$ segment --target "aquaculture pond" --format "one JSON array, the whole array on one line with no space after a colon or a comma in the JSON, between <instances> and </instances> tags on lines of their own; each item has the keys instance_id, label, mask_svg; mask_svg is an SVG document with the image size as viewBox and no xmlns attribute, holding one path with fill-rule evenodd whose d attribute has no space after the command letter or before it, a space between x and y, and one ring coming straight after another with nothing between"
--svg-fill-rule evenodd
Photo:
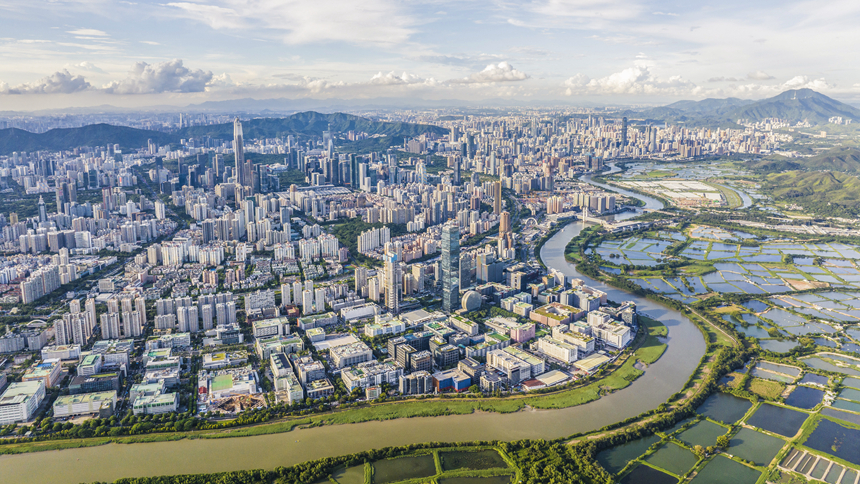
<instances>
[{"instance_id":1,"label":"aquaculture pond","mask_svg":"<svg viewBox=\"0 0 860 484\"><path fill-rule=\"evenodd\" d=\"M666 473L645 465L639 465L623 478L620 480L620 484L675 484L678 482L678 478Z\"/></svg>"},{"instance_id":2,"label":"aquaculture pond","mask_svg":"<svg viewBox=\"0 0 860 484\"><path fill-rule=\"evenodd\" d=\"M860 430L846 427L827 419L821 419L812 433L803 444L808 447L834 456L860 466Z\"/></svg>"},{"instance_id":3,"label":"aquaculture pond","mask_svg":"<svg viewBox=\"0 0 860 484\"><path fill-rule=\"evenodd\" d=\"M357 465L352 467L337 469L331 476L340 484L365 484L365 465Z\"/></svg>"},{"instance_id":4,"label":"aquaculture pond","mask_svg":"<svg viewBox=\"0 0 860 484\"><path fill-rule=\"evenodd\" d=\"M755 484L761 475L759 471L746 466L721 455L717 455L714 459L707 464L696 476L691 482L695 484L723 484L727 483L738 484ZM640 481L644 483L649 481Z\"/></svg>"},{"instance_id":5,"label":"aquaculture pond","mask_svg":"<svg viewBox=\"0 0 860 484\"><path fill-rule=\"evenodd\" d=\"M787 437L794 436L800 428L809 414L785 408L767 404L763 404L752 416L747 419L746 423L752 426L756 427Z\"/></svg>"},{"instance_id":6,"label":"aquaculture pond","mask_svg":"<svg viewBox=\"0 0 860 484\"><path fill-rule=\"evenodd\" d=\"M438 479L439 484L510 484L514 476L506 475L504 476L482 477L450 477Z\"/></svg>"},{"instance_id":7,"label":"aquaculture pond","mask_svg":"<svg viewBox=\"0 0 860 484\"><path fill-rule=\"evenodd\" d=\"M774 363L766 361L761 361L756 364L756 367L765 370L772 372L784 374L794 377L800 376L801 371L799 368L791 366Z\"/></svg>"},{"instance_id":8,"label":"aquaculture pond","mask_svg":"<svg viewBox=\"0 0 860 484\"><path fill-rule=\"evenodd\" d=\"M823 386L827 386L829 382L829 378L825 376L812 373L807 373L802 378L799 383L804 384L811 384Z\"/></svg>"},{"instance_id":9,"label":"aquaculture pond","mask_svg":"<svg viewBox=\"0 0 860 484\"><path fill-rule=\"evenodd\" d=\"M842 381L843 386L849 387L857 389L860 389L860 378L845 377Z\"/></svg>"},{"instance_id":10,"label":"aquaculture pond","mask_svg":"<svg viewBox=\"0 0 860 484\"><path fill-rule=\"evenodd\" d=\"M781 341L773 339L763 339L759 341L759 345L764 349L776 353L786 353L790 351L799 346L799 343L789 340Z\"/></svg>"},{"instance_id":11,"label":"aquaculture pond","mask_svg":"<svg viewBox=\"0 0 860 484\"><path fill-rule=\"evenodd\" d=\"M749 400L740 398L727 393L717 392L706 399L704 403L698 407L697 412L706 417L729 424L731 424L741 419L752 406L752 404Z\"/></svg>"},{"instance_id":12,"label":"aquaculture pond","mask_svg":"<svg viewBox=\"0 0 860 484\"><path fill-rule=\"evenodd\" d=\"M767 466L785 444L783 440L746 428L742 428L730 441L729 453L735 455L752 462L760 466Z\"/></svg>"},{"instance_id":13,"label":"aquaculture pond","mask_svg":"<svg viewBox=\"0 0 860 484\"><path fill-rule=\"evenodd\" d=\"M616 474L620 471L631 461L637 458L646 452L650 446L661 440L659 436L652 435L647 437L642 438L617 446L604 450L597 454L597 460L609 473Z\"/></svg>"},{"instance_id":14,"label":"aquaculture pond","mask_svg":"<svg viewBox=\"0 0 860 484\"><path fill-rule=\"evenodd\" d=\"M433 455L426 455L422 456L406 457L378 461L373 463L373 484L386 484L411 479L423 478L432 476L436 474L436 469Z\"/></svg>"},{"instance_id":15,"label":"aquaculture pond","mask_svg":"<svg viewBox=\"0 0 860 484\"><path fill-rule=\"evenodd\" d=\"M501 468L507 468L508 465L497 450L488 449L483 451L471 452L461 451L443 452L439 453L443 471L462 469L480 470L484 469Z\"/></svg>"},{"instance_id":16,"label":"aquaculture pond","mask_svg":"<svg viewBox=\"0 0 860 484\"><path fill-rule=\"evenodd\" d=\"M856 425L860 425L860 414L856 414L843 411L830 407L825 407L821 409L820 414L826 416L845 421Z\"/></svg>"},{"instance_id":17,"label":"aquaculture pond","mask_svg":"<svg viewBox=\"0 0 860 484\"><path fill-rule=\"evenodd\" d=\"M860 412L860 403L841 399L837 399L832 402L832 407L852 412Z\"/></svg>"},{"instance_id":18,"label":"aquaculture pond","mask_svg":"<svg viewBox=\"0 0 860 484\"><path fill-rule=\"evenodd\" d=\"M860 390L853 388L849 388L847 387L842 389L838 395L840 399L841 398L855 401L860 402Z\"/></svg>"},{"instance_id":19,"label":"aquaculture pond","mask_svg":"<svg viewBox=\"0 0 860 484\"><path fill-rule=\"evenodd\" d=\"M656 452L645 458L645 461L652 465L666 470L674 474L681 476L693 468L698 459L693 453L686 449L670 442Z\"/></svg>"},{"instance_id":20,"label":"aquaculture pond","mask_svg":"<svg viewBox=\"0 0 860 484\"><path fill-rule=\"evenodd\" d=\"M678 439L691 446L700 445L704 447L715 445L717 437L726 434L727 429L714 423L704 420L702 420L687 430L678 435Z\"/></svg>"},{"instance_id":21,"label":"aquaculture pond","mask_svg":"<svg viewBox=\"0 0 860 484\"><path fill-rule=\"evenodd\" d=\"M845 363L836 364L832 354L828 354L825 356L814 356L800 359L806 364L814 369L834 372L852 376L860 376L860 370L852 366L846 366Z\"/></svg>"},{"instance_id":22,"label":"aquaculture pond","mask_svg":"<svg viewBox=\"0 0 860 484\"><path fill-rule=\"evenodd\" d=\"M810 410L820 403L824 399L825 392L821 390L803 386L797 386L785 400L785 404L791 406L803 409Z\"/></svg>"}]
</instances>

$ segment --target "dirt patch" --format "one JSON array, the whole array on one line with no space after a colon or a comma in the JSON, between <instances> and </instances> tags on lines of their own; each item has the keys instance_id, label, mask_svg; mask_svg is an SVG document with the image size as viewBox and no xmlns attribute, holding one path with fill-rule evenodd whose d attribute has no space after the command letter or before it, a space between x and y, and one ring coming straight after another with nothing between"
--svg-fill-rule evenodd
<instances>
[{"instance_id":1,"label":"dirt patch","mask_svg":"<svg viewBox=\"0 0 860 484\"><path fill-rule=\"evenodd\" d=\"M786 282L795 290L806 290L816 288L826 288L830 286L830 284L826 282L818 281L814 281L796 280L786 279Z\"/></svg>"}]
</instances>

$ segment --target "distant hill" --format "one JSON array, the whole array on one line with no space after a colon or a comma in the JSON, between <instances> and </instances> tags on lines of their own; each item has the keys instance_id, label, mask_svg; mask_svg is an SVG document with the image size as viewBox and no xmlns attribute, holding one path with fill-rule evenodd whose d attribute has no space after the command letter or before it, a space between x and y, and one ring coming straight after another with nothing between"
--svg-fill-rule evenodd
<instances>
[{"instance_id":1,"label":"distant hill","mask_svg":"<svg viewBox=\"0 0 860 484\"><path fill-rule=\"evenodd\" d=\"M34 133L15 128L0 129L0 153L7 154L14 152L46 150L56 151L71 149L82 146L105 146L109 144L118 144L123 147L132 148L145 147L149 138L160 144L166 144L172 142L178 142L178 138L171 134L159 132L105 124L97 124L76 128L53 129L44 133Z\"/></svg>"},{"instance_id":2,"label":"distant hill","mask_svg":"<svg viewBox=\"0 0 860 484\"><path fill-rule=\"evenodd\" d=\"M856 216L860 211L860 179L855 176L841 173L816 171L814 172L791 171L783 173L775 173L767 176L761 188L776 200L800 205L809 211L813 211L821 215L844 216Z\"/></svg>"},{"instance_id":3,"label":"distant hill","mask_svg":"<svg viewBox=\"0 0 860 484\"><path fill-rule=\"evenodd\" d=\"M397 122L380 122L357 116L343 113L325 114L309 111L282 118L261 118L243 122L243 133L246 138L271 138L289 135L321 136L322 132L329 130L333 132L341 133L353 130L357 132L390 136L416 136L426 133L442 135L449 131L437 126ZM231 139L233 135L233 123L185 128L178 133L182 138L208 136L221 139Z\"/></svg>"},{"instance_id":4,"label":"distant hill","mask_svg":"<svg viewBox=\"0 0 860 484\"><path fill-rule=\"evenodd\" d=\"M642 111L625 113L630 117L664 121L670 123L683 123L695 126L713 126L725 127L732 126L739 119L758 121L768 118L786 119L795 122L806 120L812 123L823 124L831 117L838 116L860 121L860 109L833 99L810 89L799 89L786 91L774 97L756 101L735 98L717 99L707 99L700 101L681 101L661 107Z\"/></svg>"},{"instance_id":5,"label":"distant hill","mask_svg":"<svg viewBox=\"0 0 860 484\"><path fill-rule=\"evenodd\" d=\"M736 108L727 114L732 118L744 118L754 120L760 120L766 118L779 118L794 121L808 120L815 123L826 123L829 117L838 116L855 120L860 120L860 110L851 106L833 99L810 89L798 89L784 92L776 96Z\"/></svg>"},{"instance_id":6,"label":"distant hill","mask_svg":"<svg viewBox=\"0 0 860 484\"><path fill-rule=\"evenodd\" d=\"M84 146L104 146L108 144L118 144L123 148L144 148L150 139L161 145L180 142L183 138L208 136L226 140L233 138L233 123L217 125L188 127L174 133L166 133L105 124L90 125L78 128L56 129L41 133L34 133L14 128L0 130L0 155L15 152L46 150L55 151L68 150ZM262 118L243 122L243 133L246 138L271 138L293 135L298 137L321 136L323 131L329 130L335 133L342 133L352 130L385 136L394 142L402 142L403 137L412 137L427 133L442 135L448 130L437 126L397 122L381 122L343 113L327 114L304 112L284 118Z\"/></svg>"},{"instance_id":7,"label":"distant hill","mask_svg":"<svg viewBox=\"0 0 860 484\"><path fill-rule=\"evenodd\" d=\"M778 172L792 170L799 170L820 171L824 170L851 173L860 173L860 149L845 147L837 147L811 157L789 158L778 156L773 156L750 163L748 167L756 171L773 172Z\"/></svg>"}]
</instances>

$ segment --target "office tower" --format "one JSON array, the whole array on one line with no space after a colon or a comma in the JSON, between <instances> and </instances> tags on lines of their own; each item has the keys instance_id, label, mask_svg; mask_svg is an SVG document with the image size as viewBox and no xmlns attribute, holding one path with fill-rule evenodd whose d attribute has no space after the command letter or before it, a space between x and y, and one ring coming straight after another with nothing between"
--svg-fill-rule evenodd
<instances>
[{"instance_id":1,"label":"office tower","mask_svg":"<svg viewBox=\"0 0 860 484\"><path fill-rule=\"evenodd\" d=\"M459 264L460 256L459 251L459 226L455 224L450 224L442 228L442 240L441 244L442 254L441 260L442 264L442 306L444 311L451 312L459 308Z\"/></svg>"},{"instance_id":2,"label":"office tower","mask_svg":"<svg viewBox=\"0 0 860 484\"><path fill-rule=\"evenodd\" d=\"M500 224L499 229L500 235L511 231L510 218L510 213L507 211L502 211L500 217Z\"/></svg>"},{"instance_id":3,"label":"office tower","mask_svg":"<svg viewBox=\"0 0 860 484\"><path fill-rule=\"evenodd\" d=\"M350 154L350 166L351 170L350 179L350 186L354 189L360 189L359 163L355 154Z\"/></svg>"},{"instance_id":4,"label":"office tower","mask_svg":"<svg viewBox=\"0 0 860 484\"><path fill-rule=\"evenodd\" d=\"M622 118L621 133L621 146L626 148L627 144L627 131L628 127L627 125L628 121L626 116Z\"/></svg>"},{"instance_id":5,"label":"office tower","mask_svg":"<svg viewBox=\"0 0 860 484\"><path fill-rule=\"evenodd\" d=\"M396 250L393 246L398 242L393 244L389 244L384 255L384 275L385 305L393 314L398 314L401 291L402 281L400 262Z\"/></svg>"},{"instance_id":6,"label":"office tower","mask_svg":"<svg viewBox=\"0 0 860 484\"><path fill-rule=\"evenodd\" d=\"M235 167L237 175L237 183L242 186L249 186L249 180L245 178L246 174L244 168L245 159L244 156L243 130L242 125L238 117L234 119L234 139L233 144Z\"/></svg>"},{"instance_id":7,"label":"office tower","mask_svg":"<svg viewBox=\"0 0 860 484\"><path fill-rule=\"evenodd\" d=\"M38 204L39 212L39 222L42 223L47 221L47 214L46 210L45 203L42 196L40 195Z\"/></svg>"},{"instance_id":8,"label":"office tower","mask_svg":"<svg viewBox=\"0 0 860 484\"><path fill-rule=\"evenodd\" d=\"M454 177L453 184L458 187L461 183L461 162L460 158L456 157L455 156Z\"/></svg>"},{"instance_id":9,"label":"office tower","mask_svg":"<svg viewBox=\"0 0 860 484\"><path fill-rule=\"evenodd\" d=\"M494 214L500 215L502 210L502 188L501 181L496 181L493 185L494 207L493 205Z\"/></svg>"}]
</instances>

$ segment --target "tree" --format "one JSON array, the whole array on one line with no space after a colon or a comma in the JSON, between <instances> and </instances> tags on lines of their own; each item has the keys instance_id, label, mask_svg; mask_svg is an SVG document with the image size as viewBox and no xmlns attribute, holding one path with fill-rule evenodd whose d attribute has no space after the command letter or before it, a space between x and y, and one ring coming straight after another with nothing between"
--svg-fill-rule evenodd
<instances>
[{"instance_id":1,"label":"tree","mask_svg":"<svg viewBox=\"0 0 860 484\"><path fill-rule=\"evenodd\" d=\"M705 449L700 445L696 445L693 447L693 451L697 456L701 457L700 458L705 456Z\"/></svg>"},{"instance_id":2,"label":"tree","mask_svg":"<svg viewBox=\"0 0 860 484\"><path fill-rule=\"evenodd\" d=\"M726 435L722 435L717 438L716 442L718 447L722 449L727 449L729 446L730 438Z\"/></svg>"}]
</instances>

